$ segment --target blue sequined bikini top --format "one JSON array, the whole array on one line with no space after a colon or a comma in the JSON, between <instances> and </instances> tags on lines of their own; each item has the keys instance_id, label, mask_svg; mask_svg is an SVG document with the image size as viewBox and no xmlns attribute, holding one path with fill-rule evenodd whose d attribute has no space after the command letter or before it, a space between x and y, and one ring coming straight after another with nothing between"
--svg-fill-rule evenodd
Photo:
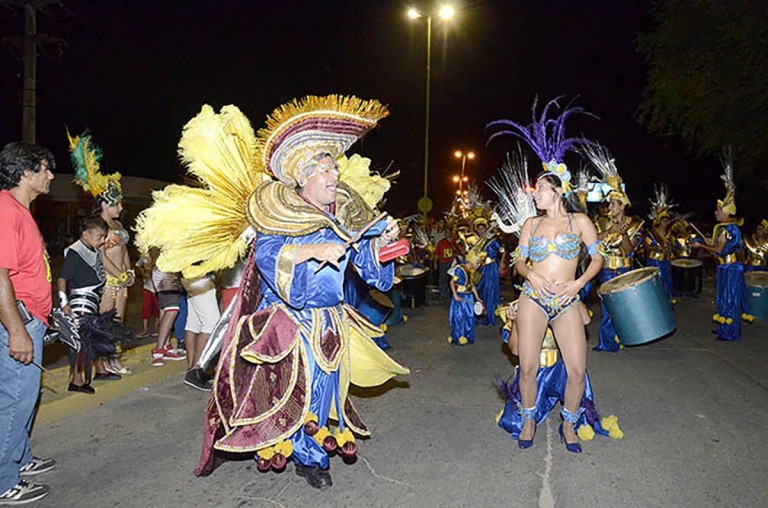
<instances>
[{"instance_id":1,"label":"blue sequined bikini top","mask_svg":"<svg viewBox=\"0 0 768 508\"><path fill-rule=\"evenodd\" d=\"M568 216L569 226L570 232L558 234L553 241L544 236L531 236L529 240L529 255L531 260L536 263L541 262L553 253L562 258L568 260L572 260L578 257L580 251L581 241L580 237L572 231L571 216L569 213ZM532 234L536 231L543 220L543 216L536 225Z\"/></svg>"}]
</instances>

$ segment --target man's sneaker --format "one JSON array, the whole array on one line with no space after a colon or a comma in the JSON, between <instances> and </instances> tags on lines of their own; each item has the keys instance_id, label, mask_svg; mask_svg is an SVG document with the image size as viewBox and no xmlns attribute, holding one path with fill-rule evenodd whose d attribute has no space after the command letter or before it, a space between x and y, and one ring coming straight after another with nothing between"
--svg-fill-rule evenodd
<instances>
[{"instance_id":1,"label":"man's sneaker","mask_svg":"<svg viewBox=\"0 0 768 508\"><path fill-rule=\"evenodd\" d=\"M152 349L151 354L152 352L152 358L151 365L154 367L162 367L164 364L165 353L165 349Z\"/></svg>"},{"instance_id":2,"label":"man's sneaker","mask_svg":"<svg viewBox=\"0 0 768 508\"><path fill-rule=\"evenodd\" d=\"M202 369L195 367L197 368L190 369L185 375L183 382L189 386L202 391L210 391L212 387L212 380L207 379Z\"/></svg>"},{"instance_id":3,"label":"man's sneaker","mask_svg":"<svg viewBox=\"0 0 768 508\"><path fill-rule=\"evenodd\" d=\"M6 491L0 494L0 505L8 506L21 505L36 501L46 496L49 491L49 486L31 483L25 480L21 479L18 483Z\"/></svg>"},{"instance_id":4,"label":"man's sneaker","mask_svg":"<svg viewBox=\"0 0 768 508\"><path fill-rule=\"evenodd\" d=\"M19 475L26 477L44 473L52 469L56 463L55 459L49 458L42 458L33 456L29 463L19 469Z\"/></svg>"},{"instance_id":5,"label":"man's sneaker","mask_svg":"<svg viewBox=\"0 0 768 508\"><path fill-rule=\"evenodd\" d=\"M172 346L169 342L163 350L164 352L164 360L175 361L179 361L186 360L187 356L186 351L177 349L172 347Z\"/></svg>"}]
</instances>

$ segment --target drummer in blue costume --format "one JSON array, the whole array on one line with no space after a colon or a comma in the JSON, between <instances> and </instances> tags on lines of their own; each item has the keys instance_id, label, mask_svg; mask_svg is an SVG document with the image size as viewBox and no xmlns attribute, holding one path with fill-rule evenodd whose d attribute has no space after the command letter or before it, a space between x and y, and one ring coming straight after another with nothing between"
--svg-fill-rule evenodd
<instances>
[{"instance_id":1,"label":"drummer in blue costume","mask_svg":"<svg viewBox=\"0 0 768 508\"><path fill-rule=\"evenodd\" d=\"M518 307L517 329L519 333L520 385L520 414L524 422L518 437L518 446L523 449L533 446L536 422L540 420L536 402L539 398L537 379L542 341L548 326L552 327L562 353L567 377L561 414L563 422L558 430L568 452L581 453L581 447L575 429L583 415L582 403L585 389L586 353L586 338L582 315L578 306L578 293L588 281L598 273L603 262L594 225L584 213L579 213L578 200L572 190L570 173L562 161L565 154L583 140L564 137L564 123L569 115L585 111L579 108L566 108L557 118L547 118L550 109L559 107L556 100L546 105L540 117L536 119L536 102L533 108L533 123L526 127L506 119L493 122L488 126L502 128L490 137L513 135L526 141L541 159L545 171L537 178L534 194L536 206L545 215L528 219L522 226L515 269L525 280ZM576 279L579 251L583 243L592 260L582 275Z\"/></svg>"},{"instance_id":2,"label":"drummer in blue costume","mask_svg":"<svg viewBox=\"0 0 768 508\"><path fill-rule=\"evenodd\" d=\"M746 258L744 263L745 271L768 271L768 220L762 219L756 227L754 234L744 240L745 247Z\"/></svg>"},{"instance_id":3,"label":"drummer in blue costume","mask_svg":"<svg viewBox=\"0 0 768 508\"><path fill-rule=\"evenodd\" d=\"M651 226L647 228L644 237L645 264L649 267L656 267L659 271L659 275L665 295L671 302L675 303L672 297L672 269L671 264L674 254L674 238L672 232L672 219L670 215L671 209L675 205L671 203L666 186L662 184L660 188L655 188L655 200L651 200Z\"/></svg>"},{"instance_id":4,"label":"drummer in blue costume","mask_svg":"<svg viewBox=\"0 0 768 508\"><path fill-rule=\"evenodd\" d=\"M605 198L609 205L609 216L600 218L596 223L599 238L601 242L601 252L605 259L604 265L597 278L597 283L602 284L630 270L635 251L640 241L640 232L643 225L643 220L625 215L626 208L631 204L625 191L614 160L606 148L594 143L583 146L584 154L602 175L604 180L612 189ZM601 304L602 314L597 347L593 349L599 351L618 352L621 348L620 339L613 324L612 319L605 306Z\"/></svg>"},{"instance_id":5,"label":"drummer in blue costume","mask_svg":"<svg viewBox=\"0 0 768 508\"><path fill-rule=\"evenodd\" d=\"M712 318L717 324L715 333L720 340L733 341L741 338L741 319L750 322L754 319L748 312L746 306L744 275L744 267L738 256L743 247L743 241L740 226L743 222L735 218L736 210L735 196L736 188L733 178L733 169L731 160L727 156L723 158L724 174L721 178L725 181L726 195L723 200L718 200L715 215L718 222L714 228L710 244L702 243L694 243L691 247L705 250L716 255L718 262L716 270L716 312Z\"/></svg>"},{"instance_id":6,"label":"drummer in blue costume","mask_svg":"<svg viewBox=\"0 0 768 508\"><path fill-rule=\"evenodd\" d=\"M480 269L482 275L477 287L478 293L486 308L486 311L480 323L485 326L495 326L495 312L500 302L500 286L499 261L503 253L503 248L501 244L488 230L488 221L483 216L474 220L475 231L478 236L478 242L484 246L485 259Z\"/></svg>"},{"instance_id":7,"label":"drummer in blue costume","mask_svg":"<svg viewBox=\"0 0 768 508\"><path fill-rule=\"evenodd\" d=\"M451 329L451 334L448 338L449 344L462 346L475 343L475 318L474 307L476 303L483 303L478 294L477 288L473 282L473 275L482 264L485 254L471 250L465 255L465 264L457 264L447 272L451 276L450 285L452 296L449 312L449 321Z\"/></svg>"}]
</instances>

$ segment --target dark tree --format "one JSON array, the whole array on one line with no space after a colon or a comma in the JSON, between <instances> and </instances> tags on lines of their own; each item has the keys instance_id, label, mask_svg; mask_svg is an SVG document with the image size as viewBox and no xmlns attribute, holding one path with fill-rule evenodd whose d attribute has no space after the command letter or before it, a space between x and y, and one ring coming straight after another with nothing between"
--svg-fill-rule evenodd
<instances>
[{"instance_id":1,"label":"dark tree","mask_svg":"<svg viewBox=\"0 0 768 508\"><path fill-rule=\"evenodd\" d=\"M654 28L637 38L637 49L645 55L649 71L643 99L636 118L653 134L661 137L680 136L694 153L701 154L717 154L726 146L731 146L740 176L762 176L768 155L768 2L748 0L672 0L658 3L654 9Z\"/></svg>"}]
</instances>

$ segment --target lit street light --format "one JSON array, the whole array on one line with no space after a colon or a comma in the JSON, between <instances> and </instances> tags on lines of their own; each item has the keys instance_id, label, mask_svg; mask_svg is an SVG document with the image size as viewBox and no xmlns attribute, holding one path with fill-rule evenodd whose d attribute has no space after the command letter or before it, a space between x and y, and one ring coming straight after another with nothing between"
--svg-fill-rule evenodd
<instances>
[{"instance_id":1,"label":"lit street light","mask_svg":"<svg viewBox=\"0 0 768 508\"><path fill-rule=\"evenodd\" d=\"M463 186L465 182L467 182L469 178L465 175L465 171L466 163L467 159L472 160L475 158L474 152L470 151L465 153L458 150L454 152L454 155L457 159L461 159L461 171L460 176L455 176L454 181L459 183L459 189L457 192L457 194L461 195Z\"/></svg>"},{"instance_id":2,"label":"lit street light","mask_svg":"<svg viewBox=\"0 0 768 508\"><path fill-rule=\"evenodd\" d=\"M430 112L430 93L431 71L431 41L432 19L432 13L426 14L427 22L427 47L426 70L426 95L425 118L424 178L424 182L423 197L419 200L418 205L419 210L424 214L425 224L427 214L432 208L432 202L428 196L428 177L429 155L429 134ZM443 5L438 12L438 16L442 19L446 20L450 19L454 16L455 12L454 8L449 5ZM416 20L422 16L421 12L414 8L409 8L406 15L412 20Z\"/></svg>"}]
</instances>

